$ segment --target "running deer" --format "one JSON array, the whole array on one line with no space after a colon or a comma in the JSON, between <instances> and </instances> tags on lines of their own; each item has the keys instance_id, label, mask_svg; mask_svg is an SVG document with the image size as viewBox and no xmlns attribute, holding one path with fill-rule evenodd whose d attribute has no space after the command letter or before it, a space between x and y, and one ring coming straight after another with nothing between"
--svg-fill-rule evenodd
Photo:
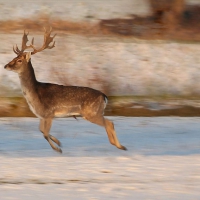
<instances>
[{"instance_id":1,"label":"running deer","mask_svg":"<svg viewBox=\"0 0 200 200\"><path fill-rule=\"evenodd\" d=\"M119 143L114 127L113 123L107 119L103 117L104 112L107 102L107 96L103 93L97 90L88 87L70 86L59 85L50 83L43 83L37 81L35 75L34 70L31 63L31 56L46 49L52 49L55 45L55 41L53 41L56 34L53 36L51 36L52 28L48 32L45 28L44 38L44 42L41 48L37 49L34 45L34 37L32 40L31 44L27 46L28 38L28 33L24 32L22 39L22 45L20 50L17 45L12 50L18 55L12 61L5 65L5 69L18 73L20 81L23 94L28 104L30 109L40 120L40 130L43 134L45 139L49 142L50 146L56 151L62 153L60 141L49 133L52 123L53 117L81 116L85 119L91 122L101 126L105 127L110 143L120 149L125 150L127 149ZM33 50L31 51L24 51L30 48Z\"/></svg>"}]
</instances>

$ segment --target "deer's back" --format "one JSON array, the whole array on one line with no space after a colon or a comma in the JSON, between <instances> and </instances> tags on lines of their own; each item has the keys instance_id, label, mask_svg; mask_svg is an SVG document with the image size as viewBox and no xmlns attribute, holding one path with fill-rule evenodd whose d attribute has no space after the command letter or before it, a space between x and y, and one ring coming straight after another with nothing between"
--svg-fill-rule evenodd
<instances>
[{"instance_id":1,"label":"deer's back","mask_svg":"<svg viewBox=\"0 0 200 200\"><path fill-rule=\"evenodd\" d=\"M82 102L91 100L92 101L100 96L104 96L106 99L106 95L103 93L99 91L92 88L87 87L71 86L66 86L48 83L38 83L37 90L38 95L40 99L41 100L45 103L51 104L52 103L56 104L65 102L69 105L71 105L77 103L82 103Z\"/></svg>"},{"instance_id":2,"label":"deer's back","mask_svg":"<svg viewBox=\"0 0 200 200\"><path fill-rule=\"evenodd\" d=\"M43 83L37 82L36 92L40 106L39 114L38 115L43 117L44 114L45 118L47 115L50 116L52 115L61 117L62 116L80 114L80 110L82 105L92 105L95 101L102 100L103 98L104 103L106 102L107 98L105 94L97 90L88 87L70 86L66 86L48 83ZM37 114L37 109L36 112Z\"/></svg>"}]
</instances>

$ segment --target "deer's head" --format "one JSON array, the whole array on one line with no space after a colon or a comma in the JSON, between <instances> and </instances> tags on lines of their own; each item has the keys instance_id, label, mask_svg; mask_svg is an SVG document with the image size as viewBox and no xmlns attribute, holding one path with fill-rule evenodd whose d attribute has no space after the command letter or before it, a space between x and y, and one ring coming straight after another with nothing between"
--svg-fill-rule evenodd
<instances>
[{"instance_id":1,"label":"deer's head","mask_svg":"<svg viewBox=\"0 0 200 200\"><path fill-rule=\"evenodd\" d=\"M28 66L29 61L30 63L31 55L32 55L39 52L44 50L45 49L53 49L51 48L55 47L55 41L53 41L53 40L56 35L56 33L54 36L50 36L52 31L52 29L51 27L49 31L48 32L45 28L44 38L44 42L41 48L37 49L34 46L34 38L33 38L31 43L28 47L27 45L28 39L28 35L29 33L24 32L22 39L22 46L20 51L18 47L19 46L13 47L14 54L15 53L18 55L14 59L4 66L5 69L19 73L23 72ZM27 52L24 51L28 49L29 49L31 48L34 50ZM51 46L50 43L53 42L53 43Z\"/></svg>"},{"instance_id":2,"label":"deer's head","mask_svg":"<svg viewBox=\"0 0 200 200\"><path fill-rule=\"evenodd\" d=\"M10 71L15 71L13 72L19 73L23 72L25 68L26 68L29 61L30 61L31 53L32 52L24 52L26 53L22 53L20 54L7 64L3 67L6 69Z\"/></svg>"}]
</instances>

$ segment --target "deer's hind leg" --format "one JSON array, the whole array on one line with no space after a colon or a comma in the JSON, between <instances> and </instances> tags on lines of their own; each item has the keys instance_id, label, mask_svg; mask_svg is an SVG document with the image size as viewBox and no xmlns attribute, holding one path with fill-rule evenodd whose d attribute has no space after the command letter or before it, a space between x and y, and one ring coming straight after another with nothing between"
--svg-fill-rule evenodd
<instances>
[{"instance_id":1,"label":"deer's hind leg","mask_svg":"<svg viewBox=\"0 0 200 200\"><path fill-rule=\"evenodd\" d=\"M127 150L127 149L126 147L121 145L118 139L115 131L113 122L112 122L109 120L103 117L104 119L104 125L109 138L112 137L114 141L116 147L123 150Z\"/></svg>"},{"instance_id":2,"label":"deer's hind leg","mask_svg":"<svg viewBox=\"0 0 200 200\"><path fill-rule=\"evenodd\" d=\"M103 126L105 127L108 137L109 140L111 144L116 146L118 148L122 150L127 150L126 147L122 146L119 141L118 139L115 131L113 122L112 122L109 120L105 118L101 115L102 116L97 116L90 118L85 118L89 121L98 125Z\"/></svg>"},{"instance_id":3,"label":"deer's hind leg","mask_svg":"<svg viewBox=\"0 0 200 200\"><path fill-rule=\"evenodd\" d=\"M61 144L59 140L53 136L49 134L49 132L51 128L52 123L52 119L51 118L49 119L40 119L40 130L43 134L45 139L49 142L50 146L56 151L62 153L62 150L54 145L53 142L54 142L59 146L61 146Z\"/></svg>"},{"instance_id":4,"label":"deer's hind leg","mask_svg":"<svg viewBox=\"0 0 200 200\"><path fill-rule=\"evenodd\" d=\"M83 117L85 119L95 124L105 127L110 143L120 149L125 150L126 150L126 147L122 146L119 142L115 131L113 123L107 119L105 119L103 115L106 104L105 99L104 97L100 96L92 103L92 106L87 104L82 107L82 111L81 114Z\"/></svg>"},{"instance_id":5,"label":"deer's hind leg","mask_svg":"<svg viewBox=\"0 0 200 200\"><path fill-rule=\"evenodd\" d=\"M126 147L125 147L120 144L115 131L113 122L112 122L109 120L103 117L105 116L102 115L98 115L94 117L83 116L85 117L83 118L91 122L100 126L101 126L105 127L108 137L109 140L111 144L116 146L118 149L127 150Z\"/></svg>"}]
</instances>

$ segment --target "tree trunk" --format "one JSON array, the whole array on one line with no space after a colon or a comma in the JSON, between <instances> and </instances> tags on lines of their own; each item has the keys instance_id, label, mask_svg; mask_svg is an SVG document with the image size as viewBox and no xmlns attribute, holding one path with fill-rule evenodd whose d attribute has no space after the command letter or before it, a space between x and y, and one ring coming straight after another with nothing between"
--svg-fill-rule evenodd
<instances>
[{"instance_id":1,"label":"tree trunk","mask_svg":"<svg viewBox=\"0 0 200 200\"><path fill-rule=\"evenodd\" d=\"M167 28L171 29L175 27L179 24L181 17L182 14L185 8L185 0L149 0L150 5L152 10L155 22L160 23L167 27Z\"/></svg>"}]
</instances>

